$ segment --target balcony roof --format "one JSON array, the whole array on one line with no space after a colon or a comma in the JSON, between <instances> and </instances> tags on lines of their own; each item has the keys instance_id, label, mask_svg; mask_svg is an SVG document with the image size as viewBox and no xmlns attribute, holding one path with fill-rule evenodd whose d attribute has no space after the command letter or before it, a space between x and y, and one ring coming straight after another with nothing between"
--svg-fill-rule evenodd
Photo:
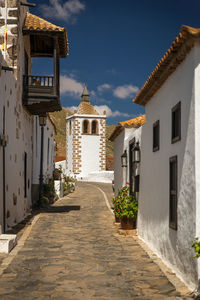
<instances>
[{"instance_id":1,"label":"balcony roof","mask_svg":"<svg viewBox=\"0 0 200 300\"><path fill-rule=\"evenodd\" d=\"M68 46L67 33L65 28L58 26L55 25L39 17L28 12L27 12L24 25L23 28L23 34L26 35L24 34L30 35L31 39L31 55L34 56L40 57L41 56L53 56L53 41L52 37L57 37L58 41L59 51L59 56L62 57L66 57L68 53Z\"/></svg>"}]
</instances>

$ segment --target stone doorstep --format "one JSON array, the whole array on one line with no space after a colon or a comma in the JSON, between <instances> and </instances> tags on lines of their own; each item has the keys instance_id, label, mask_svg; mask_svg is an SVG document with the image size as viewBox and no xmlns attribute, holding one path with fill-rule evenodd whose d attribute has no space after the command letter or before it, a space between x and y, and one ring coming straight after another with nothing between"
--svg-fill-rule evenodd
<instances>
[{"instance_id":1,"label":"stone doorstep","mask_svg":"<svg viewBox=\"0 0 200 300\"><path fill-rule=\"evenodd\" d=\"M17 242L17 235L7 234L1 234L0 237L0 253L8 253L16 246Z\"/></svg>"}]
</instances>

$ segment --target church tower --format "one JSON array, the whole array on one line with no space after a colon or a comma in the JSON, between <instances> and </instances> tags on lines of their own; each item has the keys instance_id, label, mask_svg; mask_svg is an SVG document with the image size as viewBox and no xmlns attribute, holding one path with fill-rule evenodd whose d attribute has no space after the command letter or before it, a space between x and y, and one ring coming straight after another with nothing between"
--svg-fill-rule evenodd
<instances>
[{"instance_id":1,"label":"church tower","mask_svg":"<svg viewBox=\"0 0 200 300\"><path fill-rule=\"evenodd\" d=\"M67 175L72 176L76 176L77 179L86 179L91 172L95 172L95 173L106 170L106 115L99 115L95 109L90 102L90 95L85 84L83 92L81 96L81 101L77 111L73 115L66 118L66 153Z\"/></svg>"}]
</instances>

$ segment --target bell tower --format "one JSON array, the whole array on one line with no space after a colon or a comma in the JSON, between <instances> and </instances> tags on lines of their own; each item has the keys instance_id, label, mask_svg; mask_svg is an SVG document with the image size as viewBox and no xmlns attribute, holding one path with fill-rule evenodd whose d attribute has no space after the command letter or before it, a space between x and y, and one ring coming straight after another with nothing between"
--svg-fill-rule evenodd
<instances>
[{"instance_id":1,"label":"bell tower","mask_svg":"<svg viewBox=\"0 0 200 300\"><path fill-rule=\"evenodd\" d=\"M81 101L79 106L78 111L71 116L67 117L66 122L66 140L67 144L66 146L67 172L70 177L74 175L79 179L87 179L88 175L93 172L98 172L106 170L106 137L105 133L106 129L106 115L100 115L98 113L90 102L90 96L86 84L85 85L81 97Z\"/></svg>"}]
</instances>

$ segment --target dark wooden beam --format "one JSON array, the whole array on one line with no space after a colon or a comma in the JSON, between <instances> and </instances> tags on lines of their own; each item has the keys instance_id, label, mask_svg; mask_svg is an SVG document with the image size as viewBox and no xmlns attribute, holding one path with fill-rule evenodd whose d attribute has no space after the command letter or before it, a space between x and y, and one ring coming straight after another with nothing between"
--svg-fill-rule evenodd
<instances>
[{"instance_id":1,"label":"dark wooden beam","mask_svg":"<svg viewBox=\"0 0 200 300\"><path fill-rule=\"evenodd\" d=\"M28 3L26 2L20 1L20 3L22 6L35 7L36 7L36 4L32 3Z\"/></svg>"}]
</instances>

